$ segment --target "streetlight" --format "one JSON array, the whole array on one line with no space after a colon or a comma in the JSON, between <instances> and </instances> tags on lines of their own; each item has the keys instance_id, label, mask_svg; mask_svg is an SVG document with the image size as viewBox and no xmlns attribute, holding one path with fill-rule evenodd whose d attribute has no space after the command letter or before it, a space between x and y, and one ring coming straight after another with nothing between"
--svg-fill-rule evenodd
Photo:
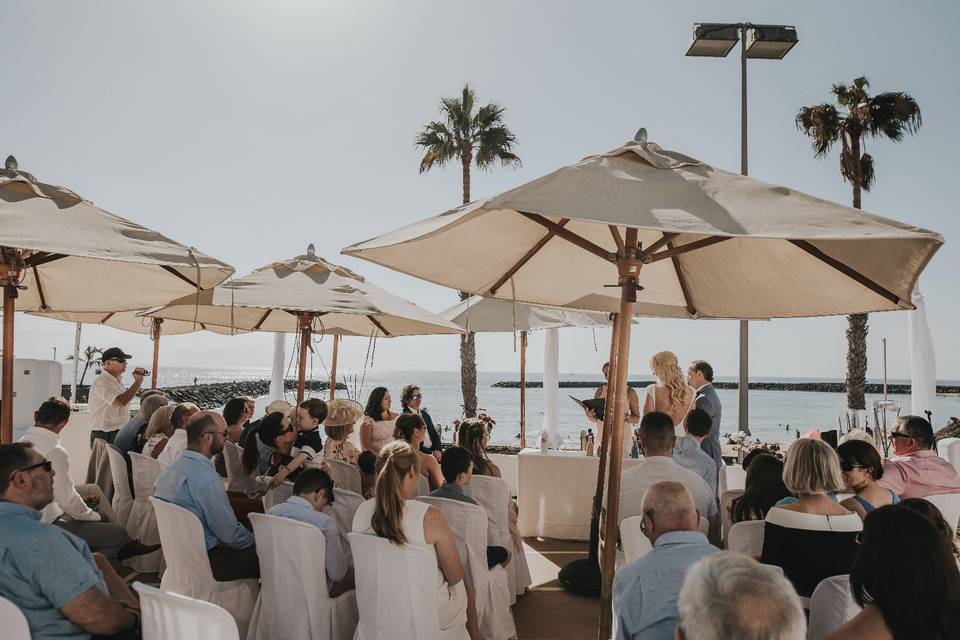
<instances>
[{"instance_id":1,"label":"streetlight","mask_svg":"<svg viewBox=\"0 0 960 640\"><path fill-rule=\"evenodd\" d=\"M741 49L741 175L748 176L747 119L747 58L780 60L798 43L795 27L786 25L757 25L750 23L696 23L694 27L693 37L685 55L693 57L726 57L739 40ZM739 430L749 433L748 414L749 328L748 321L740 321L739 386Z\"/></svg>"}]
</instances>

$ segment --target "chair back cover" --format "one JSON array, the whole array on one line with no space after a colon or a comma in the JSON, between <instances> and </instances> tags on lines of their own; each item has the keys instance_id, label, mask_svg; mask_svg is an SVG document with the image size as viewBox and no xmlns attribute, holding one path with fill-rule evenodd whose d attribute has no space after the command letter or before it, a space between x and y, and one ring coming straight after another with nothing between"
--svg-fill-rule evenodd
<instances>
[{"instance_id":1,"label":"chair back cover","mask_svg":"<svg viewBox=\"0 0 960 640\"><path fill-rule=\"evenodd\" d=\"M289 481L285 481L276 487L268 490L263 497L264 512L269 511L272 507L285 501L292 496L293 487L293 483Z\"/></svg>"},{"instance_id":2,"label":"chair back cover","mask_svg":"<svg viewBox=\"0 0 960 640\"><path fill-rule=\"evenodd\" d=\"M745 521L734 524L731 528L727 541L728 550L733 552L740 553L757 558L761 556L763 548L765 521L760 520L758 521Z\"/></svg>"},{"instance_id":3,"label":"chair back cover","mask_svg":"<svg viewBox=\"0 0 960 640\"><path fill-rule=\"evenodd\" d=\"M140 596L140 602L143 640L166 640L173 637L179 640L239 640L238 628L232 616L222 608L213 604L178 594L165 592L136 581L132 586Z\"/></svg>"},{"instance_id":4,"label":"chair back cover","mask_svg":"<svg viewBox=\"0 0 960 640\"><path fill-rule=\"evenodd\" d=\"M817 585L810 598L809 620L808 625L807 640L821 640L858 614L861 609L856 604L850 592L849 575L839 575L824 579Z\"/></svg>"},{"instance_id":5,"label":"chair back cover","mask_svg":"<svg viewBox=\"0 0 960 640\"><path fill-rule=\"evenodd\" d=\"M146 544L158 544L160 541L155 512L148 499L153 496L155 481L160 472L160 464L154 459L131 451L129 455L133 475L134 489L134 499L126 526L127 531L131 538ZM123 563L140 573L151 573L160 571L163 556L162 549L149 554L132 557Z\"/></svg>"},{"instance_id":6,"label":"chair back cover","mask_svg":"<svg viewBox=\"0 0 960 640\"><path fill-rule=\"evenodd\" d=\"M353 556L347 535L351 532L354 517L359 507L364 501L361 495L336 487L334 491L335 500L333 504L328 504L324 511L334 519L341 538L341 544L347 559L348 566L353 566Z\"/></svg>"},{"instance_id":7,"label":"chair back cover","mask_svg":"<svg viewBox=\"0 0 960 640\"><path fill-rule=\"evenodd\" d=\"M624 560L626 564L640 559L652 550L652 546L649 540L641 529L642 516L631 516L621 520L619 531L624 554Z\"/></svg>"},{"instance_id":8,"label":"chair back cover","mask_svg":"<svg viewBox=\"0 0 960 640\"><path fill-rule=\"evenodd\" d=\"M720 467L719 482L719 486L718 490L721 495L726 491L735 490L741 490L745 489L745 482L746 472L741 465L724 465Z\"/></svg>"},{"instance_id":9,"label":"chair back cover","mask_svg":"<svg viewBox=\"0 0 960 640\"><path fill-rule=\"evenodd\" d=\"M248 495L255 492L257 488L257 484L253 477L245 472L242 467L242 449L236 444L232 442L225 442L222 453L228 480L227 487L227 492L236 492Z\"/></svg>"},{"instance_id":10,"label":"chair back cover","mask_svg":"<svg viewBox=\"0 0 960 640\"><path fill-rule=\"evenodd\" d=\"M257 544L257 550L261 571L261 590L249 631L250 637L286 639L305 638L320 638L338 640L350 640L355 632L357 620L356 594L351 590L334 599L329 597L325 568L325 539L321 530L309 524L278 516L251 513L250 518Z\"/></svg>"},{"instance_id":11,"label":"chair back cover","mask_svg":"<svg viewBox=\"0 0 960 640\"><path fill-rule=\"evenodd\" d=\"M110 462L106 452L108 443L102 439L98 438L93 441L91 449L86 478L86 484L95 484L100 487L108 501L112 502L114 492L112 475Z\"/></svg>"},{"instance_id":12,"label":"chair back cover","mask_svg":"<svg viewBox=\"0 0 960 640\"><path fill-rule=\"evenodd\" d=\"M698 530L705 535L708 535L709 531L709 522L707 518L700 516L698 526Z\"/></svg>"},{"instance_id":13,"label":"chair back cover","mask_svg":"<svg viewBox=\"0 0 960 640\"><path fill-rule=\"evenodd\" d=\"M133 503L133 496L131 492L127 468L127 463L119 449L112 445L106 443L106 450L109 463L114 492L111 504L119 523L126 527Z\"/></svg>"},{"instance_id":14,"label":"chair back cover","mask_svg":"<svg viewBox=\"0 0 960 640\"><path fill-rule=\"evenodd\" d=\"M334 482L336 488L344 489L358 495L362 493L362 488L360 472L357 466L343 461L330 458L324 458L323 460L328 466L330 471L330 475Z\"/></svg>"},{"instance_id":15,"label":"chair back cover","mask_svg":"<svg viewBox=\"0 0 960 640\"><path fill-rule=\"evenodd\" d=\"M445 638L468 638L465 627L441 633L439 626L437 583L438 568L435 554L429 546L409 543L401 547L376 536L350 532L349 537L354 554L356 586L359 620L355 640L377 640L385 638L405 638L421 640Z\"/></svg>"},{"instance_id":16,"label":"chair back cover","mask_svg":"<svg viewBox=\"0 0 960 640\"><path fill-rule=\"evenodd\" d=\"M502 546L513 553L513 559L506 568L511 592L511 604L515 604L517 595L521 595L532 582L531 576L522 545L518 548L514 543L510 528L511 509L514 509L509 487L505 481L496 477L474 475L470 484L471 494L488 513L488 544Z\"/></svg>"},{"instance_id":17,"label":"chair back cover","mask_svg":"<svg viewBox=\"0 0 960 640\"><path fill-rule=\"evenodd\" d=\"M960 523L960 493L952 493L948 494L938 494L926 496L924 499L933 504L939 509L944 519L955 534Z\"/></svg>"},{"instance_id":18,"label":"chair back cover","mask_svg":"<svg viewBox=\"0 0 960 640\"><path fill-rule=\"evenodd\" d=\"M422 475L418 475L418 496L428 496L430 493L430 489L428 480Z\"/></svg>"},{"instance_id":19,"label":"chair back cover","mask_svg":"<svg viewBox=\"0 0 960 640\"><path fill-rule=\"evenodd\" d=\"M4 637L8 640L31 640L31 636L28 623L24 615L18 607L12 602L6 598L0 597L0 626L4 631Z\"/></svg>"},{"instance_id":20,"label":"chair back cover","mask_svg":"<svg viewBox=\"0 0 960 640\"><path fill-rule=\"evenodd\" d=\"M744 490L729 490L720 494L720 504L722 524L722 536L725 541L728 537L732 522L731 508L733 500L743 495Z\"/></svg>"}]
</instances>

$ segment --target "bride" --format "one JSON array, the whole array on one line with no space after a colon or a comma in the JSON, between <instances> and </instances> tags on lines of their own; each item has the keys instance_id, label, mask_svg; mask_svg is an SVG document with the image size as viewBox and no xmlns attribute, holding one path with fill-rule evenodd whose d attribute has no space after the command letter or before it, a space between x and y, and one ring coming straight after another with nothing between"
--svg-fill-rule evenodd
<instances>
[{"instance_id":1,"label":"bride","mask_svg":"<svg viewBox=\"0 0 960 640\"><path fill-rule=\"evenodd\" d=\"M657 382L646 387L643 411L643 415L655 411L661 412L670 416L675 427L678 437L684 434L683 422L689 412L693 408L695 400L695 392L693 388L687 385L683 372L679 367L676 355L669 351L663 351L654 355L650 361L651 372L657 377Z\"/></svg>"}]
</instances>

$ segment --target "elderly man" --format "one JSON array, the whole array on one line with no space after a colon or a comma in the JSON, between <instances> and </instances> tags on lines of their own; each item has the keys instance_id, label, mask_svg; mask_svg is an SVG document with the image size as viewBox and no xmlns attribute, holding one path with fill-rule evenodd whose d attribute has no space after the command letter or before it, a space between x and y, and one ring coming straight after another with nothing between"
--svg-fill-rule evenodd
<instances>
[{"instance_id":1,"label":"elderly man","mask_svg":"<svg viewBox=\"0 0 960 640\"><path fill-rule=\"evenodd\" d=\"M711 427L709 435L701 443L702 448L714 461L718 468L723 465L722 454L722 448L720 442L720 434L722 411L722 405L713 385L714 373L712 366L704 360L697 360L690 365L687 376L689 385L695 389L695 399L696 407L705 411L711 417Z\"/></svg>"},{"instance_id":2,"label":"elderly man","mask_svg":"<svg viewBox=\"0 0 960 640\"><path fill-rule=\"evenodd\" d=\"M0 445L0 596L12 601L26 617L33 640L87 640L93 634L99 637L126 638L138 637L139 614L136 599L102 554L93 554L81 539L60 528L41 522L41 511L53 500L55 471L50 463L26 442Z\"/></svg>"},{"instance_id":3,"label":"elderly man","mask_svg":"<svg viewBox=\"0 0 960 640\"><path fill-rule=\"evenodd\" d=\"M671 417L661 412L651 412L643 416L640 425L640 439L644 448L645 460L640 464L621 473L619 505L619 519L642 514L641 505L645 492L654 484L661 481L679 482L689 490L700 516L708 518L710 525L710 541L719 540L719 512L716 496L700 475L682 467L672 458L676 439L674 426Z\"/></svg>"},{"instance_id":4,"label":"elderly man","mask_svg":"<svg viewBox=\"0 0 960 640\"><path fill-rule=\"evenodd\" d=\"M776 569L763 565L744 555L730 552L720 552L697 562L689 569L679 597L675 640L806 640L806 621L799 597L790 582Z\"/></svg>"},{"instance_id":5,"label":"elderly man","mask_svg":"<svg viewBox=\"0 0 960 640\"><path fill-rule=\"evenodd\" d=\"M186 426L187 448L172 464L161 472L155 484L155 497L182 507L196 515L203 527L205 544L214 578L219 581L259 577L259 565L252 534L239 523L229 502L222 480L209 459L223 449L227 428L225 420L217 412L203 411L192 416Z\"/></svg>"},{"instance_id":6,"label":"elderly man","mask_svg":"<svg viewBox=\"0 0 960 640\"><path fill-rule=\"evenodd\" d=\"M158 461L167 465L172 464L182 453L187 447L187 433L185 427L191 417L200 411L199 407L191 402L186 402L177 405L171 414L170 421L174 427L174 431L170 438L162 443L162 449L157 456Z\"/></svg>"},{"instance_id":7,"label":"elderly man","mask_svg":"<svg viewBox=\"0 0 960 640\"><path fill-rule=\"evenodd\" d=\"M712 492L717 495L718 471L713 458L701 448L701 444L711 433L712 420L707 412L699 408L694 408L687 416L684 421L684 435L677 439L672 458L681 466L700 475Z\"/></svg>"},{"instance_id":8,"label":"elderly man","mask_svg":"<svg viewBox=\"0 0 960 640\"><path fill-rule=\"evenodd\" d=\"M931 495L949 493L960 493L960 479L956 470L950 462L939 457L933 449L935 445L932 426L926 419L916 416L900 416L895 423L889 436L896 455L886 462L883 467L883 477L879 480L880 484L897 494L901 499L912 498L924 498Z\"/></svg>"},{"instance_id":9,"label":"elderly man","mask_svg":"<svg viewBox=\"0 0 960 640\"><path fill-rule=\"evenodd\" d=\"M132 356L125 354L119 347L110 347L101 354L102 370L90 387L88 397L91 448L95 439L103 439L112 444L117 433L129 420L129 404L137 394L142 384L145 372L142 368L136 368L133 373L133 384L128 388L124 387L121 380L127 366L127 362Z\"/></svg>"},{"instance_id":10,"label":"elderly man","mask_svg":"<svg viewBox=\"0 0 960 640\"><path fill-rule=\"evenodd\" d=\"M719 552L698 529L699 519L691 494L682 484L675 482L658 482L649 488L644 496L642 510L642 527L654 547L646 556L623 567L616 573L612 598L615 640L668 640L673 638L677 613L677 599L687 570L701 558Z\"/></svg>"}]
</instances>

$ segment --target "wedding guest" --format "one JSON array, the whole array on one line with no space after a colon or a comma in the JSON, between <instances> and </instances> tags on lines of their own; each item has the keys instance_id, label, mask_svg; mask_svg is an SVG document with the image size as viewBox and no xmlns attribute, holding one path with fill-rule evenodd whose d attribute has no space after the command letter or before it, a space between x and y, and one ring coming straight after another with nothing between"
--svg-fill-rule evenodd
<instances>
[{"instance_id":1,"label":"wedding guest","mask_svg":"<svg viewBox=\"0 0 960 640\"><path fill-rule=\"evenodd\" d=\"M242 454L242 467L246 473L270 477L270 488L276 487L286 480L294 481L305 465L313 459L314 455L306 449L302 450L295 447L296 432L288 416L275 411L261 420L259 425L247 442ZM257 441L265 447L269 447L270 453L269 457L262 455L262 449L257 446Z\"/></svg>"},{"instance_id":2,"label":"wedding guest","mask_svg":"<svg viewBox=\"0 0 960 640\"><path fill-rule=\"evenodd\" d=\"M359 453L354 445L348 438L353 433L354 425L363 413L362 407L352 400L336 398L327 403L327 413L324 423L324 428L327 438L324 444L323 455L324 459L333 459L352 464L358 464Z\"/></svg>"},{"instance_id":3,"label":"wedding guest","mask_svg":"<svg viewBox=\"0 0 960 640\"><path fill-rule=\"evenodd\" d=\"M623 456L627 456L632 447L632 425L639 424L641 417L639 399L636 390L632 387L628 387L627 415L625 419L623 430L623 442L621 451ZM595 390L594 399L606 399L608 394L608 383L610 372L610 362L605 362L601 369L605 382ZM596 442L602 442L602 433L603 421L598 419L596 415L592 410L586 411L587 417L596 425Z\"/></svg>"},{"instance_id":4,"label":"wedding guest","mask_svg":"<svg viewBox=\"0 0 960 640\"><path fill-rule=\"evenodd\" d=\"M502 474L498 466L491 461L486 451L489 440L489 434L486 423L478 418L467 418L460 423L458 431L458 445L470 452L473 457L473 474L501 478Z\"/></svg>"},{"instance_id":5,"label":"wedding guest","mask_svg":"<svg viewBox=\"0 0 960 640\"><path fill-rule=\"evenodd\" d=\"M404 413L397 418L394 435L395 439L402 440L410 444L420 457L420 474L427 479L431 491L440 487L443 483L443 477L441 472L440 465L435 457L427 453L420 452L420 446L426 438L427 428L422 416L414 413Z\"/></svg>"},{"instance_id":6,"label":"wedding guest","mask_svg":"<svg viewBox=\"0 0 960 640\"><path fill-rule=\"evenodd\" d=\"M877 507L900 503L898 496L891 490L881 486L878 482L884 475L881 457L874 446L862 440L849 440L838 446L836 451L840 461L840 466L847 489L853 491L855 495L841 502L842 506L856 513L862 518Z\"/></svg>"},{"instance_id":7,"label":"wedding guest","mask_svg":"<svg viewBox=\"0 0 960 640\"><path fill-rule=\"evenodd\" d=\"M361 477L362 496L366 499L372 498L374 492L376 477L376 463L377 457L370 451L364 451L359 454L357 461Z\"/></svg>"},{"instance_id":8,"label":"wedding guest","mask_svg":"<svg viewBox=\"0 0 960 640\"><path fill-rule=\"evenodd\" d=\"M927 500L920 498L909 498L898 503L906 508L910 509L919 513L928 519L942 535L951 553L960 561L960 548L957 544L956 533L951 525L947 523L938 507Z\"/></svg>"},{"instance_id":9,"label":"wedding guest","mask_svg":"<svg viewBox=\"0 0 960 640\"><path fill-rule=\"evenodd\" d=\"M328 409L327 403L318 398L308 398L299 404L296 410L296 420L297 436L294 445L301 450L305 450L309 448L313 456L317 456L323 453L323 443L320 433L320 426L326 418Z\"/></svg>"},{"instance_id":10,"label":"wedding guest","mask_svg":"<svg viewBox=\"0 0 960 640\"><path fill-rule=\"evenodd\" d=\"M749 450L744 456L741 465L743 470L746 472L754 459L762 454L771 455L782 460L780 456L770 449L764 446L759 446Z\"/></svg>"},{"instance_id":11,"label":"wedding guest","mask_svg":"<svg viewBox=\"0 0 960 640\"><path fill-rule=\"evenodd\" d=\"M159 462L169 465L186 449L188 439L185 427L190 418L200 411L199 407L191 402L177 404L170 416L170 420L174 427L174 431L168 440L159 444L154 450L161 449L157 457Z\"/></svg>"},{"instance_id":12,"label":"wedding guest","mask_svg":"<svg viewBox=\"0 0 960 640\"><path fill-rule=\"evenodd\" d=\"M118 432L114 440L114 444L124 455L128 460L128 454L132 451L140 453L144 441L143 434L154 412L159 408L166 405L170 402L163 392L152 390L148 390L141 395L138 413L133 416Z\"/></svg>"},{"instance_id":13,"label":"wedding guest","mask_svg":"<svg viewBox=\"0 0 960 640\"><path fill-rule=\"evenodd\" d=\"M91 448L95 439L102 439L112 444L119 429L129 421L129 404L137 394L142 384L145 371L137 367L133 372L133 384L128 388L124 387L121 380L127 366L127 362L132 356L125 354L119 347L110 347L101 354L102 370L89 389L88 399Z\"/></svg>"},{"instance_id":14,"label":"wedding guest","mask_svg":"<svg viewBox=\"0 0 960 640\"><path fill-rule=\"evenodd\" d=\"M255 430L259 425L263 418L272 413L278 412L288 416L293 408L289 403L282 399L278 399L270 402L265 409L264 413L259 419L247 422L238 444L244 449L248 438L251 432ZM248 407L250 411L251 419L255 412L255 403L252 399L248 399Z\"/></svg>"},{"instance_id":15,"label":"wedding guest","mask_svg":"<svg viewBox=\"0 0 960 640\"><path fill-rule=\"evenodd\" d=\"M730 507L731 523L735 524L739 522L754 520L764 520L770 509L782 499L788 497L790 493L783 481L784 463L771 454L759 454L752 459L746 473L744 494L732 500Z\"/></svg>"},{"instance_id":16,"label":"wedding guest","mask_svg":"<svg viewBox=\"0 0 960 640\"><path fill-rule=\"evenodd\" d=\"M886 639L919 638L926 640L946 640L960 637L960 572L954 557L941 534L926 517L903 506L883 506L867 514L856 557L850 572L850 589L856 603L863 608L856 616L828 636L827 640L854 638Z\"/></svg>"},{"instance_id":17,"label":"wedding guest","mask_svg":"<svg viewBox=\"0 0 960 640\"><path fill-rule=\"evenodd\" d=\"M479 640L479 631L473 591L464 579L464 572L453 536L444 516L438 509L417 500L420 456L405 441L392 441L383 446L377 460L378 471L374 498L361 504L354 517L352 528L354 532L382 537L399 546L409 543L432 546L436 553L438 568L437 588L439 627L443 630L466 623L471 640Z\"/></svg>"},{"instance_id":18,"label":"wedding guest","mask_svg":"<svg viewBox=\"0 0 960 640\"><path fill-rule=\"evenodd\" d=\"M684 433L677 439L673 453L673 459L681 466L701 476L714 495L717 495L718 470L713 459L701 449L701 443L709 435L711 428L711 418L703 409L695 408L687 414L681 427Z\"/></svg>"},{"instance_id":19,"label":"wedding guest","mask_svg":"<svg viewBox=\"0 0 960 640\"><path fill-rule=\"evenodd\" d=\"M654 355L650 361L650 369L657 379L657 383L646 386L643 410L643 414L659 411L670 416L678 437L682 437L684 433L683 423L687 415L693 407L695 398L694 390L686 383L683 373L678 364L676 355L669 351L663 351Z\"/></svg>"},{"instance_id":20,"label":"wedding guest","mask_svg":"<svg viewBox=\"0 0 960 640\"><path fill-rule=\"evenodd\" d=\"M882 486L891 490L901 498L923 498L930 495L949 493L960 493L960 477L950 462L938 456L933 449L935 445L932 426L926 419L918 416L900 416L894 424L889 437L896 455L888 460L883 467L883 478L878 481Z\"/></svg>"},{"instance_id":21,"label":"wedding guest","mask_svg":"<svg viewBox=\"0 0 960 640\"><path fill-rule=\"evenodd\" d=\"M781 566L785 575L793 584L800 596L809 598L818 583L825 578L848 573L853 560L857 534L862 529L862 522L858 515L841 506L828 493L841 491L845 487L837 455L827 443L816 439L802 438L793 443L787 454L783 475L784 485L798 498L788 504L781 503L768 511L765 521L761 563Z\"/></svg>"},{"instance_id":22,"label":"wedding guest","mask_svg":"<svg viewBox=\"0 0 960 640\"><path fill-rule=\"evenodd\" d=\"M401 392L401 402L403 413L412 413L419 414L423 419L427 427L429 443L425 440L420 446L420 451L433 455L439 462L442 451L442 442L439 434L430 415L425 408L422 407L422 392L419 386L413 385L406 385Z\"/></svg>"},{"instance_id":23,"label":"wedding guest","mask_svg":"<svg viewBox=\"0 0 960 640\"><path fill-rule=\"evenodd\" d=\"M171 420L171 416L178 405L174 404L168 404L156 410L151 417L144 433L145 442L140 454L156 459L165 446L165 443L174 432L175 428Z\"/></svg>"},{"instance_id":24,"label":"wedding guest","mask_svg":"<svg viewBox=\"0 0 960 640\"><path fill-rule=\"evenodd\" d=\"M690 366L687 373L688 384L695 389L695 401L696 407L704 410L711 417L711 429L710 434L701 444L702 449L711 456L718 467L723 466L722 449L720 443L720 434L722 411L722 405L713 385L714 373L712 366L704 360L696 360Z\"/></svg>"},{"instance_id":25,"label":"wedding guest","mask_svg":"<svg viewBox=\"0 0 960 640\"><path fill-rule=\"evenodd\" d=\"M391 399L389 391L383 387L377 387L371 392L364 412L365 416L359 431L359 436L362 450L369 450L378 455L381 448L388 442L392 441L396 421L399 415L391 410Z\"/></svg>"},{"instance_id":26,"label":"wedding guest","mask_svg":"<svg viewBox=\"0 0 960 640\"><path fill-rule=\"evenodd\" d=\"M252 415L249 404L246 397L235 397L228 400L225 404L223 410L223 416L227 424L227 440L238 445L245 426Z\"/></svg>"}]
</instances>

